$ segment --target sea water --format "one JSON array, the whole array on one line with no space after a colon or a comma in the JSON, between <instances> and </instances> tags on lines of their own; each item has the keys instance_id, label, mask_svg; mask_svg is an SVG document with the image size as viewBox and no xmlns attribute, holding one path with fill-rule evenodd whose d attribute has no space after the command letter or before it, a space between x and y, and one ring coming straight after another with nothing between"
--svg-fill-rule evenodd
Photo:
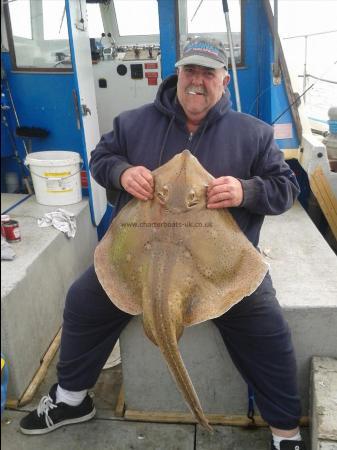
<instances>
[{"instance_id":1,"label":"sea water","mask_svg":"<svg viewBox=\"0 0 337 450\"><path fill-rule=\"evenodd\" d=\"M333 106L337 107L337 61L335 49L337 44L337 32L319 35L309 36L307 43L307 54L305 58L304 37L296 39L282 39L282 46L289 71L292 77L295 82L294 91L303 94L303 77L305 64L306 62L306 73L314 76L315 78L308 76L306 80L306 89L310 88L305 95L305 104L307 113L309 118L325 123L326 129L328 128L327 120L329 120L328 113L329 108ZM328 25L322 23L319 30L312 31L323 31L327 29ZM293 29L293 34L301 34L303 29L299 27L296 32Z\"/></svg>"},{"instance_id":2,"label":"sea water","mask_svg":"<svg viewBox=\"0 0 337 450\"><path fill-rule=\"evenodd\" d=\"M329 119L328 115L328 111L331 106L337 107L337 84L330 83L326 82L321 82L319 80L307 94L305 103L309 118L324 122L326 123ZM310 86L315 80L309 78L307 86Z\"/></svg>"}]
</instances>

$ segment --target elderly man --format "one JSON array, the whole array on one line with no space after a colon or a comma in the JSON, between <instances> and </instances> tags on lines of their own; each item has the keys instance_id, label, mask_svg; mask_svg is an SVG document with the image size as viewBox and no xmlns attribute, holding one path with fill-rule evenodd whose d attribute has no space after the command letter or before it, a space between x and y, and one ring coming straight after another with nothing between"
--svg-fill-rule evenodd
<instances>
[{"instance_id":1,"label":"elderly man","mask_svg":"<svg viewBox=\"0 0 337 450\"><path fill-rule=\"evenodd\" d=\"M117 192L116 207L117 213L133 196L145 202L153 197L154 185L152 171L186 148L191 151L215 178L209 185L207 193L207 208L228 208L243 232L256 247L265 214L279 214L291 207L299 191L295 176L284 161L282 154L273 140L273 129L259 120L232 110L227 87L230 79L227 69L227 58L222 42L212 39L195 37L185 46L182 59L175 64L179 73L164 80L153 103L131 111L124 112L115 119L113 131L103 136L92 154L90 166L94 178L104 187ZM257 290L214 321L236 366L244 378L254 390L257 403L263 417L269 424L273 433L272 450L304 450L299 430L300 406L296 380L296 365L290 333L276 298L269 273L264 280ZM131 317L114 306L98 282L94 269L90 267L70 288L66 300L57 384L52 387L49 395L42 399L38 408L21 421L21 432L28 434L43 434L67 424L88 420L96 414L92 401L87 392L94 384L121 332Z\"/></svg>"}]
</instances>

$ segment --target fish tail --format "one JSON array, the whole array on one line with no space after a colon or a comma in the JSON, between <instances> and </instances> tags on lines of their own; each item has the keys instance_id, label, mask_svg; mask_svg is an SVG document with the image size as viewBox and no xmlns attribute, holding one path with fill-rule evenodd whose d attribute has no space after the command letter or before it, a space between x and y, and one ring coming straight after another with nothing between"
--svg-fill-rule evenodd
<instances>
[{"instance_id":1,"label":"fish tail","mask_svg":"<svg viewBox=\"0 0 337 450\"><path fill-rule=\"evenodd\" d=\"M165 343L157 339L157 344L162 352L171 373L188 406L198 422L206 429L210 432L213 432L213 428L209 424L208 420L203 411L198 397L191 380L183 361L180 353L177 341L174 336L169 340L165 339Z\"/></svg>"}]
</instances>

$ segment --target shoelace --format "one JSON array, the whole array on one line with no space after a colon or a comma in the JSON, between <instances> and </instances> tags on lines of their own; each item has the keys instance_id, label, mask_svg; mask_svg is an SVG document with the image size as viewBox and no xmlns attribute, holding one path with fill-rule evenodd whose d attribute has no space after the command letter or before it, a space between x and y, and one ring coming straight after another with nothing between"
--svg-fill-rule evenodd
<instances>
[{"instance_id":1,"label":"shoelace","mask_svg":"<svg viewBox=\"0 0 337 450\"><path fill-rule=\"evenodd\" d=\"M45 421L48 428L52 427L54 423L53 422L51 418L49 416L49 411L55 408L57 408L57 405L53 403L53 402L52 398L48 395L49 396L43 396L41 399L37 409L37 414L39 418L43 413L45 417Z\"/></svg>"}]
</instances>

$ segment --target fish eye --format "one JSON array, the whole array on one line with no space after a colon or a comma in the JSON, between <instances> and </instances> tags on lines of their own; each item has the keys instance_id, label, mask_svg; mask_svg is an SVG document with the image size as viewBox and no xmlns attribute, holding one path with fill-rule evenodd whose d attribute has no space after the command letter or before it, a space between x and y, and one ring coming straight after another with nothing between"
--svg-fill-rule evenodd
<instances>
[{"instance_id":1,"label":"fish eye","mask_svg":"<svg viewBox=\"0 0 337 450\"><path fill-rule=\"evenodd\" d=\"M161 202L166 202L168 200L169 194L169 190L167 186L165 184L163 187L158 190L156 194L158 198Z\"/></svg>"},{"instance_id":2,"label":"fish eye","mask_svg":"<svg viewBox=\"0 0 337 450\"><path fill-rule=\"evenodd\" d=\"M199 200L194 189L191 189L188 194L187 197L187 205L188 207L192 207L198 204Z\"/></svg>"}]
</instances>

